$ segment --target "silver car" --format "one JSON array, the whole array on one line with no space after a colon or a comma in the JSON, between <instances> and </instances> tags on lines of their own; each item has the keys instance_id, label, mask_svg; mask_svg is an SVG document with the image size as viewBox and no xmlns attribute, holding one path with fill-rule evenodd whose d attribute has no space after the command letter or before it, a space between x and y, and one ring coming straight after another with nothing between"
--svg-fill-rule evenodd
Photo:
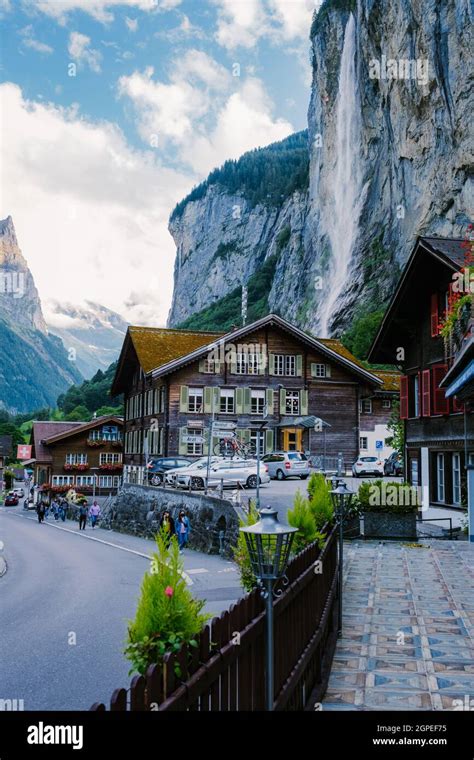
<instances>
[{"instance_id":1,"label":"silver car","mask_svg":"<svg viewBox=\"0 0 474 760\"><path fill-rule=\"evenodd\" d=\"M257 484L257 464L255 460L234 459L222 459L212 463L209 473L209 487L217 487L221 484L226 487L244 486L248 488L255 488ZM204 488L207 476L207 468L186 469L176 473L175 486L198 490ZM267 466L261 462L259 469L260 484L270 483Z\"/></svg>"},{"instance_id":2,"label":"silver car","mask_svg":"<svg viewBox=\"0 0 474 760\"><path fill-rule=\"evenodd\" d=\"M274 452L263 457L262 460L268 467L268 473L270 477L279 480L283 480L290 477L298 477L304 480L310 475L310 463L305 454L295 451L283 451L279 452Z\"/></svg>"}]
</instances>

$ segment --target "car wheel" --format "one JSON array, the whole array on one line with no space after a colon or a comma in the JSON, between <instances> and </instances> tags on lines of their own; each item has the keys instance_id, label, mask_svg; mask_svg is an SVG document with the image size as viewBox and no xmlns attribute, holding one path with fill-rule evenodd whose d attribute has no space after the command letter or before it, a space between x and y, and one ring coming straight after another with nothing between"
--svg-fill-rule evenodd
<instances>
[{"instance_id":1,"label":"car wheel","mask_svg":"<svg viewBox=\"0 0 474 760\"><path fill-rule=\"evenodd\" d=\"M151 478L151 484L155 486L158 486L162 484L163 480L163 476L159 474L154 474Z\"/></svg>"},{"instance_id":2,"label":"car wheel","mask_svg":"<svg viewBox=\"0 0 474 760\"><path fill-rule=\"evenodd\" d=\"M191 488L194 490L203 489L204 487L204 481L202 478L198 477L192 477L191 480Z\"/></svg>"},{"instance_id":3,"label":"car wheel","mask_svg":"<svg viewBox=\"0 0 474 760\"><path fill-rule=\"evenodd\" d=\"M280 469L278 469L276 473L276 476L277 480L281 481L285 479L285 475L283 471Z\"/></svg>"},{"instance_id":4,"label":"car wheel","mask_svg":"<svg viewBox=\"0 0 474 760\"><path fill-rule=\"evenodd\" d=\"M306 480L308 477L307 473L306 475L301 475L300 478L302 480Z\"/></svg>"},{"instance_id":5,"label":"car wheel","mask_svg":"<svg viewBox=\"0 0 474 760\"><path fill-rule=\"evenodd\" d=\"M247 478L246 485L247 488L256 488L257 484L257 477L256 475L252 475Z\"/></svg>"}]
</instances>

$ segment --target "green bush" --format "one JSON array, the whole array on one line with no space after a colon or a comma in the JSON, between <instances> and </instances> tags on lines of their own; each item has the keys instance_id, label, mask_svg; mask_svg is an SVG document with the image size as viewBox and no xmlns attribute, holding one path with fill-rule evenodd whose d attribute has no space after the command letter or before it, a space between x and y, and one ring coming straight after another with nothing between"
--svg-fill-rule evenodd
<instances>
[{"instance_id":1,"label":"green bush","mask_svg":"<svg viewBox=\"0 0 474 760\"><path fill-rule=\"evenodd\" d=\"M316 529L319 530L327 523L333 519L333 507L330 493L331 487L326 482L324 475L321 473L313 473L310 478L308 485L309 502L310 508L315 520Z\"/></svg>"},{"instance_id":2,"label":"green bush","mask_svg":"<svg viewBox=\"0 0 474 760\"><path fill-rule=\"evenodd\" d=\"M241 583L244 589L248 592L252 591L257 585L257 580L252 570L245 538L243 533L239 531L237 546L233 548L234 560L238 566ZM245 520L240 520L240 527L247 527L256 523L260 519L257 509L251 500L249 503L249 512Z\"/></svg>"},{"instance_id":3,"label":"green bush","mask_svg":"<svg viewBox=\"0 0 474 760\"><path fill-rule=\"evenodd\" d=\"M125 654L132 664L131 673L137 671L143 675L150 664L161 662L167 652L178 651L183 643L197 647L196 637L211 616L201 612L206 601L194 599L186 584L183 575L183 566L177 541L174 536L169 544L164 532L156 536L157 549L152 558L152 571L145 574L142 583L140 597L134 620L129 622Z\"/></svg>"},{"instance_id":4,"label":"green bush","mask_svg":"<svg viewBox=\"0 0 474 760\"><path fill-rule=\"evenodd\" d=\"M292 552L296 554L303 550L307 546L317 540L321 549L324 543L325 536L318 531L315 518L308 499L304 498L298 490L294 496L293 508L288 510L288 523L293 527L298 529L293 541Z\"/></svg>"},{"instance_id":5,"label":"green bush","mask_svg":"<svg viewBox=\"0 0 474 760\"><path fill-rule=\"evenodd\" d=\"M381 480L377 480L370 483L366 482L362 483L359 489L357 498L361 512L376 512L392 514L409 514L417 511L418 507L418 493L416 488L407 483L400 483L396 481L390 482L385 482Z\"/></svg>"}]
</instances>

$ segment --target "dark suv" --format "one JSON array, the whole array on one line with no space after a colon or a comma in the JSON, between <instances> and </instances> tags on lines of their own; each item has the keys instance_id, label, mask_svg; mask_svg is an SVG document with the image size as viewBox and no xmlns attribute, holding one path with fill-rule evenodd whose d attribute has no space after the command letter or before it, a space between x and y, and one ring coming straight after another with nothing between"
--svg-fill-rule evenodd
<instances>
[{"instance_id":1,"label":"dark suv","mask_svg":"<svg viewBox=\"0 0 474 760\"><path fill-rule=\"evenodd\" d=\"M164 479L164 473L168 470L186 466L192 463L192 460L179 457L163 457L156 459L150 460L147 467L148 475L148 481L151 485L158 486L162 484Z\"/></svg>"},{"instance_id":2,"label":"dark suv","mask_svg":"<svg viewBox=\"0 0 474 760\"><path fill-rule=\"evenodd\" d=\"M399 452L393 452L386 460L384 464L384 475L387 476L393 475L396 476L401 476L403 473L403 464L398 453Z\"/></svg>"}]
</instances>

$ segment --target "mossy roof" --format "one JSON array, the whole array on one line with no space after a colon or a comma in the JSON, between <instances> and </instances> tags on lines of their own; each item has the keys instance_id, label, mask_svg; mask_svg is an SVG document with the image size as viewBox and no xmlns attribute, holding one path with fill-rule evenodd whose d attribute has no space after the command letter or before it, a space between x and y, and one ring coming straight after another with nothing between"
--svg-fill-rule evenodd
<instances>
[{"instance_id":1,"label":"mossy roof","mask_svg":"<svg viewBox=\"0 0 474 760\"><path fill-rule=\"evenodd\" d=\"M131 326L128 331L142 369L146 373L169 362L182 357L201 347L210 343L223 334L215 332L188 331L188 330Z\"/></svg>"}]
</instances>

